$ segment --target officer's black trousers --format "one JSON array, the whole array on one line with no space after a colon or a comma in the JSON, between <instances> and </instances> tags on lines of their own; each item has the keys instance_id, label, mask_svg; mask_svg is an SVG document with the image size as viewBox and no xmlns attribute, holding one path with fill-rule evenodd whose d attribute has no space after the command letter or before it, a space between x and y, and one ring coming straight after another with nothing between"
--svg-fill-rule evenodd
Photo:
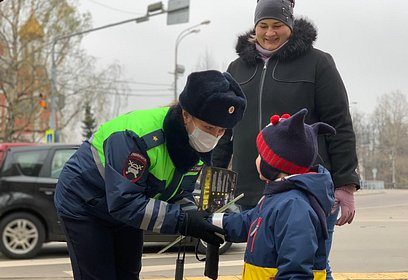
<instances>
[{"instance_id":1,"label":"officer's black trousers","mask_svg":"<svg viewBox=\"0 0 408 280\"><path fill-rule=\"evenodd\" d=\"M114 226L99 220L89 221L84 221L69 219L61 217L63 227L67 241L68 250L75 280L134 280L139 279L139 275L141 268L141 261L143 246L143 231L126 225L120 226Z\"/></svg>"}]
</instances>

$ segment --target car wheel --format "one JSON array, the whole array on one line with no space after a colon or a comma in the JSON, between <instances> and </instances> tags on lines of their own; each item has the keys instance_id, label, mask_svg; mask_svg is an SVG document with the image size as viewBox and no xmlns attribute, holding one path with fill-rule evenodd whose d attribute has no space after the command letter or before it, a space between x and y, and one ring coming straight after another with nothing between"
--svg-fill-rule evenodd
<instances>
[{"instance_id":1,"label":"car wheel","mask_svg":"<svg viewBox=\"0 0 408 280\"><path fill-rule=\"evenodd\" d=\"M232 243L230 242L224 242L224 243L220 245L219 252L220 256L221 255L228 251L228 250L232 245ZM206 254L207 243L202 240L199 240L198 247L197 249L199 253L204 254Z\"/></svg>"},{"instance_id":2,"label":"car wheel","mask_svg":"<svg viewBox=\"0 0 408 280\"><path fill-rule=\"evenodd\" d=\"M0 250L7 257L15 259L20 259L31 258L38 254L45 240L45 230L43 224L38 218L31 214L22 212L17 212L4 217L0 223Z\"/></svg>"}]
</instances>

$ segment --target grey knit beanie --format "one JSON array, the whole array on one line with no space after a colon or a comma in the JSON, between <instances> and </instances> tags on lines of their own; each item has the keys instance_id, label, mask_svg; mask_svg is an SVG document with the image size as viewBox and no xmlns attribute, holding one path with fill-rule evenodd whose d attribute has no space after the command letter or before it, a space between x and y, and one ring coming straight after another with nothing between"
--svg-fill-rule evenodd
<instances>
[{"instance_id":1,"label":"grey knit beanie","mask_svg":"<svg viewBox=\"0 0 408 280\"><path fill-rule=\"evenodd\" d=\"M260 20L267 19L275 19L280 21L287 25L292 31L293 29L294 18L293 14L294 0L259 0L256 7L255 12L254 22L256 26Z\"/></svg>"}]
</instances>

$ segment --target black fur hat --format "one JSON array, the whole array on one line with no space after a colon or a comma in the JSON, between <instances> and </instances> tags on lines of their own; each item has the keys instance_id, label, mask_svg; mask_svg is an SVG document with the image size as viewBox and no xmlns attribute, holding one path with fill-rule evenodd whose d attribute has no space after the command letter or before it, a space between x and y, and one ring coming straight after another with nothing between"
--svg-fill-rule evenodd
<instances>
[{"instance_id":1,"label":"black fur hat","mask_svg":"<svg viewBox=\"0 0 408 280\"><path fill-rule=\"evenodd\" d=\"M210 124L224 128L232 128L242 119L247 103L246 98L239 84L234 80L230 74L226 72L222 73L215 70L209 70L207 71L197 72L191 73L188 77L186 85L179 97L179 102L182 108L195 117Z\"/></svg>"}]
</instances>

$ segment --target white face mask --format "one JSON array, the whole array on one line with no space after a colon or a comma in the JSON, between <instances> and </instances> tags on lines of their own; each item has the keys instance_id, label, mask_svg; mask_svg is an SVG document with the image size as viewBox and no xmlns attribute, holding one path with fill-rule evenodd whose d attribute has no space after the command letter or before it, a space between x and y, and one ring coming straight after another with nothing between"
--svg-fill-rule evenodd
<instances>
[{"instance_id":1,"label":"white face mask","mask_svg":"<svg viewBox=\"0 0 408 280\"><path fill-rule=\"evenodd\" d=\"M188 135L189 137L189 143L193 149L199 152L208 152L214 149L222 135L216 137L211 134L204 131L195 126L195 123L193 122L195 128L194 129L192 133Z\"/></svg>"}]
</instances>

